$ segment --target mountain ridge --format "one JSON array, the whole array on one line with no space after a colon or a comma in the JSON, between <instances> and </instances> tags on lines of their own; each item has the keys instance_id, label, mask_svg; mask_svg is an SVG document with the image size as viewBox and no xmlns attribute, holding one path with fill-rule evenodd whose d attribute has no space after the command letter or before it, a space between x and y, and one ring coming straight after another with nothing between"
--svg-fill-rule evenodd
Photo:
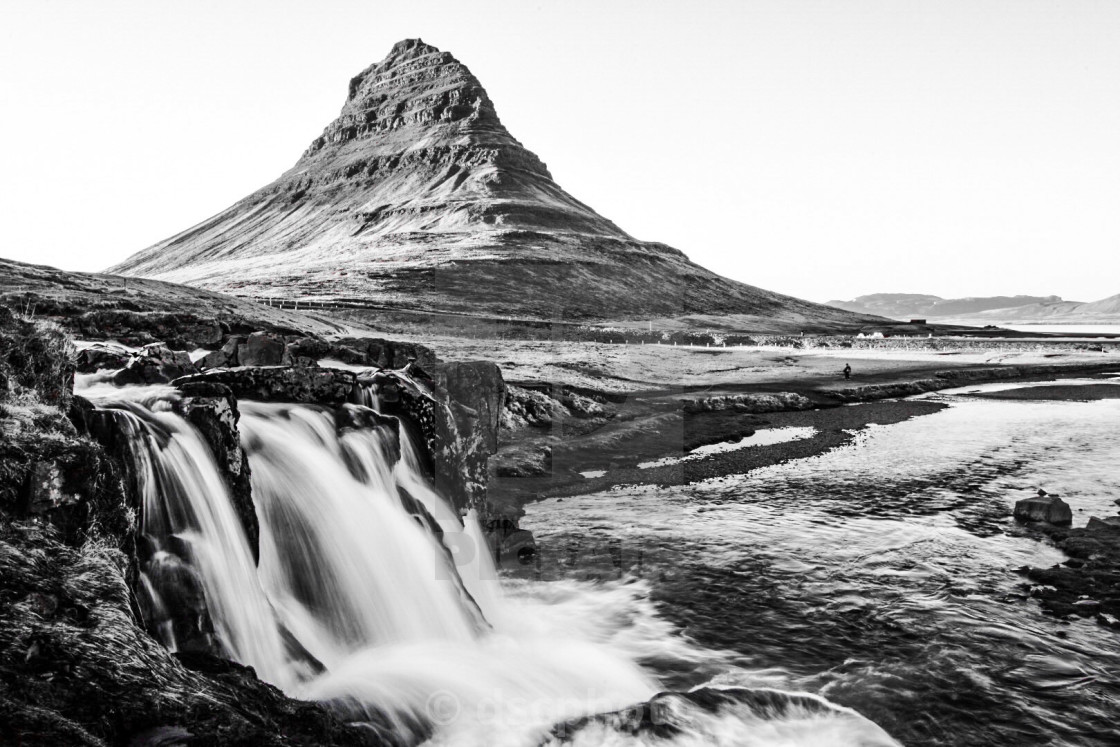
<instances>
[{"instance_id":1,"label":"mountain ridge","mask_svg":"<svg viewBox=\"0 0 1120 747\"><path fill-rule=\"evenodd\" d=\"M1120 322L1120 294L1092 302L1067 301L1056 295L1046 296L1000 296L947 299L927 294L877 293L857 297L851 301L828 301L828 305L859 313L876 314L905 321L910 318L930 318L946 323L965 323L986 324L1002 322L1050 322L1059 323Z\"/></svg>"},{"instance_id":2,"label":"mountain ridge","mask_svg":"<svg viewBox=\"0 0 1120 747\"><path fill-rule=\"evenodd\" d=\"M596 320L675 317L693 313L728 314L787 319L791 328L848 328L881 320L841 311L724 278L690 262L683 252L661 243L639 241L555 184L545 163L507 132L481 82L453 56L415 38L397 43L386 58L351 78L341 113L305 150L297 163L272 182L214 216L128 258L109 271L184 283L234 294L374 302L391 307L553 319Z\"/></svg>"},{"instance_id":3,"label":"mountain ridge","mask_svg":"<svg viewBox=\"0 0 1120 747\"><path fill-rule=\"evenodd\" d=\"M979 296L948 299L929 294L897 293L875 293L860 296L850 301L830 300L827 305L860 313L876 314L904 321L910 318L919 317L927 318L950 317L998 309L1037 304L1063 302L1059 296Z\"/></svg>"}]
</instances>

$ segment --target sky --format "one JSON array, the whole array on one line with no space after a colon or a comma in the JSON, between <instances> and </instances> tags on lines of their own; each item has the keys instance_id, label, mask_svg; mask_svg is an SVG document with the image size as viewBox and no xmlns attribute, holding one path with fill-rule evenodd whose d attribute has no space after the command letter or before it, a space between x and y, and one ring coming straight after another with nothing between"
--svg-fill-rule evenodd
<instances>
[{"instance_id":1,"label":"sky","mask_svg":"<svg viewBox=\"0 0 1120 747\"><path fill-rule=\"evenodd\" d=\"M296 0L0 0L0 215L4 228L0 256L75 270L98 271L227 207L285 171L340 110L350 77L385 56L394 42L415 36L455 55L482 81L510 133L543 159L560 185L635 237L674 245L702 265L736 280L817 301L881 292L931 293L945 297L1034 294L1091 302L1120 292L1120 2L1109 0L827 0L558 1Z\"/></svg>"}]
</instances>

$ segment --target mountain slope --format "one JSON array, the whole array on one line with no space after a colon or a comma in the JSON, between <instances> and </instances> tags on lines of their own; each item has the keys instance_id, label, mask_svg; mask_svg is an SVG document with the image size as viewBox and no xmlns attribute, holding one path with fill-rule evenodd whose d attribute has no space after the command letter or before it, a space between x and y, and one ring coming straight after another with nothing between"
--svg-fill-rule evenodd
<instances>
[{"instance_id":1,"label":"mountain slope","mask_svg":"<svg viewBox=\"0 0 1120 747\"><path fill-rule=\"evenodd\" d=\"M79 336L92 327L98 340L110 317L127 326L128 320L141 325L146 314L157 318L174 314L179 323L210 322L236 332L273 331L288 334L327 336L353 332L349 328L330 319L262 305L254 302L202 289L155 280L66 271L47 266L28 264L0 258L0 304L39 318L51 319L69 328Z\"/></svg>"},{"instance_id":2,"label":"mountain slope","mask_svg":"<svg viewBox=\"0 0 1120 747\"><path fill-rule=\"evenodd\" d=\"M388 57L352 79L343 112L280 178L210 219L137 254L113 268L112 272L168 280L244 295L356 300L383 306L552 319L616 319L682 316L691 313L780 317L810 328L849 327L873 320L728 280L690 262L683 253L662 244L638 241L558 187L542 162L505 131L481 83L452 56L416 39L395 44Z\"/></svg>"}]
</instances>

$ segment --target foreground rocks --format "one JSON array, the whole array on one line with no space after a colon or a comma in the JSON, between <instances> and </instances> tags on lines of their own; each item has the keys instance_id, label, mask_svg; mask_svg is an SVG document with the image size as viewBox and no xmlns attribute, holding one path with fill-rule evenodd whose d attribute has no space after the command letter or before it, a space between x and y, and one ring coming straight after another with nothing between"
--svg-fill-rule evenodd
<instances>
[{"instance_id":1,"label":"foreground rocks","mask_svg":"<svg viewBox=\"0 0 1120 747\"><path fill-rule=\"evenodd\" d=\"M1069 560L1049 568L1024 568L1019 570L1033 583L1029 588L1030 595L1037 598L1046 611L1059 616L1091 617L1103 625L1120 631L1120 515L1102 519L1092 516L1085 527L1067 528L1045 523L1033 525L1034 529L1042 532L1052 539L1058 547L1070 556Z\"/></svg>"},{"instance_id":2,"label":"foreground rocks","mask_svg":"<svg viewBox=\"0 0 1120 747\"><path fill-rule=\"evenodd\" d=\"M549 744L574 742L589 744L586 738L610 738L620 734L636 738L642 743L669 741L686 734L693 738L710 739L714 743L723 743L727 735L718 717L729 714L747 723L815 718L826 716L857 721L865 725L868 734L879 732L873 741L860 742L869 746L895 744L880 728L852 712L835 707L818 697L764 689L706 687L686 692L660 692L648 701L617 711L576 719L556 725L551 732Z\"/></svg>"},{"instance_id":3,"label":"foreground rocks","mask_svg":"<svg viewBox=\"0 0 1120 747\"><path fill-rule=\"evenodd\" d=\"M37 524L4 522L0 527L0 743L26 745L189 744L210 745L375 745L388 743L373 729L345 724L320 705L293 700L258 680L250 669L206 657L177 659L135 624L123 570L126 562L121 553L98 539L75 546L62 542L57 532Z\"/></svg>"}]
</instances>

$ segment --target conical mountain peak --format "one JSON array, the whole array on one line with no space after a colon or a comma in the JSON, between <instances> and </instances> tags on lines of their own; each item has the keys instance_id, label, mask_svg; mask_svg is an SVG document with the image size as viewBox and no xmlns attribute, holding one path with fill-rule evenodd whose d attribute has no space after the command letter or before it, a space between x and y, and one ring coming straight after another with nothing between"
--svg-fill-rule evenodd
<instances>
[{"instance_id":1,"label":"conical mountain peak","mask_svg":"<svg viewBox=\"0 0 1120 747\"><path fill-rule=\"evenodd\" d=\"M799 320L848 314L729 281L689 262L682 253L665 245L637 241L556 185L543 162L508 133L482 83L456 57L417 38L395 43L388 56L352 77L340 115L310 144L296 164L275 181L204 222L138 253L113 269L117 272L187 283L243 295L332 298L408 308L551 318L615 318L709 314L762 314L795 308Z\"/></svg>"},{"instance_id":2,"label":"conical mountain peak","mask_svg":"<svg viewBox=\"0 0 1120 747\"><path fill-rule=\"evenodd\" d=\"M356 141L361 142L364 155L399 153L412 148L434 146L445 140L471 145L520 146L501 125L490 98L476 77L452 55L418 39L408 39L397 43L385 59L368 67L350 81L347 100L339 116L307 150L305 158L327 148Z\"/></svg>"}]
</instances>

